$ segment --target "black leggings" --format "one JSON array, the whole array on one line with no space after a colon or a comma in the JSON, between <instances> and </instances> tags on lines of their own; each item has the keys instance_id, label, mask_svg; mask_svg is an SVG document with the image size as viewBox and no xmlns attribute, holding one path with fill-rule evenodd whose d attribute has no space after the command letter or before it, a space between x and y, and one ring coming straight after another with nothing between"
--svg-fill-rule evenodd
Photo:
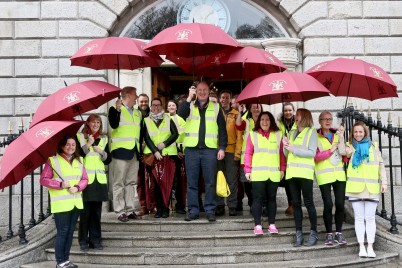
<instances>
[{"instance_id":1,"label":"black leggings","mask_svg":"<svg viewBox=\"0 0 402 268\"><path fill-rule=\"evenodd\" d=\"M294 177L288 180L288 182L292 196L292 200L294 211L294 219L297 232L302 230L302 224L303 214L301 206L301 193L303 196L304 204L307 209L311 226L311 230L317 231L317 216L316 211L313 200L313 180L302 178L298 178Z\"/></svg>"},{"instance_id":2,"label":"black leggings","mask_svg":"<svg viewBox=\"0 0 402 268\"><path fill-rule=\"evenodd\" d=\"M333 204L331 192L331 185L334 193L335 201L335 207L336 209L335 214L335 218L336 232L342 232L342 227L344 219L344 211L345 193L346 181L336 181L334 182L318 186L321 187L320 188L324 206L323 217L326 230L327 233L332 233L332 214Z\"/></svg>"},{"instance_id":3,"label":"black leggings","mask_svg":"<svg viewBox=\"0 0 402 268\"><path fill-rule=\"evenodd\" d=\"M252 212L254 219L255 225L261 225L262 207L263 201L266 200L268 201L267 209L268 207L268 220L269 224L274 224L276 216L277 208L276 198L278 186L279 186L279 182L273 182L270 180L265 181L259 181L251 182L252 186L253 203L252 204Z\"/></svg>"}]
</instances>

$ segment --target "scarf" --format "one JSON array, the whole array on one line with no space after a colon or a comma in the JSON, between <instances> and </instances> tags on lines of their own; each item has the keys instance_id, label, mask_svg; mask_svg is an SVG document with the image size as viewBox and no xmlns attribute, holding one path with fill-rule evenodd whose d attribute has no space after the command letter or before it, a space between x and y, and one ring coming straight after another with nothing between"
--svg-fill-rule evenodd
<instances>
[{"instance_id":1,"label":"scarf","mask_svg":"<svg viewBox=\"0 0 402 268\"><path fill-rule=\"evenodd\" d=\"M156 114L155 114L151 111L149 115L149 116L155 123L160 120L163 120L164 116L164 112L163 109L160 113Z\"/></svg>"},{"instance_id":2,"label":"scarf","mask_svg":"<svg viewBox=\"0 0 402 268\"><path fill-rule=\"evenodd\" d=\"M353 138L352 144L355 149L355 152L353 156L352 163L352 167L356 169L364 160L367 160L368 163L369 155L369 149L372 143L370 139L371 138L366 137L359 142L354 139Z\"/></svg>"}]
</instances>

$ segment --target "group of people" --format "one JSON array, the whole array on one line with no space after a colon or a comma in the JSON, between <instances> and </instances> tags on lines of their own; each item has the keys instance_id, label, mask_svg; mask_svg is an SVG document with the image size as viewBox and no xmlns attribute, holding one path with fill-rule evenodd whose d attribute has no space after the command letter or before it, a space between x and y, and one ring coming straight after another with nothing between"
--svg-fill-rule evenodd
<instances>
[{"instance_id":1,"label":"group of people","mask_svg":"<svg viewBox=\"0 0 402 268\"><path fill-rule=\"evenodd\" d=\"M108 181L105 166L109 164L109 186L113 195L113 208L120 222L138 219L142 215L153 213L155 218L168 218L170 213L170 201L174 190L176 202L175 213L186 214L185 221L197 220L203 211L207 220L211 222L216 221L216 216L224 215L226 205L230 216L235 216L242 207L245 192L254 220L254 235L263 235L262 218L268 217L268 232L274 234L279 232L275 222L277 207L276 195L279 186L285 187L288 200L286 214L294 216L296 232L294 246L314 246L317 242L317 215L313 199L313 181L315 177L320 188L324 207L323 217L326 231L325 245L346 244L346 240L342 233L345 195L349 198L354 210L356 235L360 246L359 257L375 257L373 246L375 235L375 213L380 194L387 190L387 182L383 160L375 143L370 140L368 128L360 121L353 125L348 142L344 141L344 127L332 128L332 114L326 110L319 115L320 129L313 128L314 123L310 110L300 108L296 112L292 103L284 103L282 113L277 120L259 104L239 105L229 90L220 92L218 102L211 100L209 85L203 80L190 87L188 96L179 105L174 101L168 101L166 114L161 99L153 98L150 103L147 95L142 94L138 97L135 87L124 87L121 96L109 110L108 119L111 130L110 151L107 134L103 133L102 119L97 115L90 115L82 131L75 136L66 136L60 141L57 155L49 158L41 175L41 184L49 188L51 207L55 220L57 232L55 243L56 267L78 267L68 260L75 224L80 216L78 239L81 251L90 248L102 250L100 221L103 201L108 201ZM218 169L223 171L231 194L226 199L216 196L216 177ZM305 244L302 229L302 196L310 221L310 233ZM332 225L332 189L335 197L335 234ZM141 207L139 212L135 212L135 184ZM365 249L365 234L369 245ZM206 192L202 201L201 192ZM347 170L343 167L349 162Z\"/></svg>"}]
</instances>

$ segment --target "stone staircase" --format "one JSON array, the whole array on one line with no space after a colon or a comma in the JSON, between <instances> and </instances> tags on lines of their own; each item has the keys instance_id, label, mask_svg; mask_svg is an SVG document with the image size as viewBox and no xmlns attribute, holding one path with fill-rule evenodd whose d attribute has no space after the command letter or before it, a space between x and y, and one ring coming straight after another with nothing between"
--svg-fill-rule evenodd
<instances>
[{"instance_id":1,"label":"stone staircase","mask_svg":"<svg viewBox=\"0 0 402 268\"><path fill-rule=\"evenodd\" d=\"M270 265L279 265L276 267L398 267L393 265L397 260L398 252L386 252L376 249L377 258L358 258L358 248L353 225L345 223L344 228L344 234L348 240L348 246L323 246L324 232L322 217L318 218L319 241L317 246L294 248L292 244L295 232L293 218L284 216L284 208L278 208L276 224L280 233L275 235L270 235L264 227L265 234L261 237L255 237L252 232L253 220L248 210L235 217L224 216L218 217L216 223L209 223L201 213L199 221L184 222L184 215L177 215L171 212L171 217L164 219L155 219L151 216L145 216L142 220L132 221L125 223L118 222L114 213L104 213L102 221L104 250L90 250L86 252L80 252L77 240L76 233L70 259L81 268L94 267L107 268L144 267L157 267L161 266L170 267L264 267ZM55 267L53 247L46 249L47 261L22 265L23 268L40 268ZM303 221L307 226L304 228L306 239L309 231L307 217ZM317 208L317 214L322 216L322 209ZM267 222L263 222L263 226L267 227ZM305 218L308 213L304 212Z\"/></svg>"}]
</instances>

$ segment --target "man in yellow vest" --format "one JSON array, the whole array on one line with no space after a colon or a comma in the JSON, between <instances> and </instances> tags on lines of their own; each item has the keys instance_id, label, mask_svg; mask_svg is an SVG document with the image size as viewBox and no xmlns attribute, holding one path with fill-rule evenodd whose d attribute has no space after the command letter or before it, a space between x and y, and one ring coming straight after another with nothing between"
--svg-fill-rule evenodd
<instances>
[{"instance_id":1,"label":"man in yellow vest","mask_svg":"<svg viewBox=\"0 0 402 268\"><path fill-rule=\"evenodd\" d=\"M205 194L204 207L207 219L210 221L215 221L216 193L217 160L222 160L225 156L225 151L227 144L227 136L225 118L218 104L209 101L209 86L204 80L189 88L189 95L187 99L179 108L178 113L182 118L187 120L184 140L186 172L187 176L187 199L188 213L185 219L187 221L198 219L200 210L199 208L198 195L199 188L198 184L201 168L205 184ZM195 95L196 100L192 101Z\"/></svg>"},{"instance_id":2,"label":"man in yellow vest","mask_svg":"<svg viewBox=\"0 0 402 268\"><path fill-rule=\"evenodd\" d=\"M124 87L121 93L122 99L118 99L115 106L110 107L108 117L110 125L112 129L111 138L111 153L112 155L111 170L112 187L113 191L113 205L115 213L118 214L118 221L126 222L130 219L137 219L138 217L134 211L134 203L135 191L134 187L137 179L139 164L138 159L141 149L139 141L140 137L141 113L134 106L138 97L136 92L136 88L132 87Z\"/></svg>"}]
</instances>

